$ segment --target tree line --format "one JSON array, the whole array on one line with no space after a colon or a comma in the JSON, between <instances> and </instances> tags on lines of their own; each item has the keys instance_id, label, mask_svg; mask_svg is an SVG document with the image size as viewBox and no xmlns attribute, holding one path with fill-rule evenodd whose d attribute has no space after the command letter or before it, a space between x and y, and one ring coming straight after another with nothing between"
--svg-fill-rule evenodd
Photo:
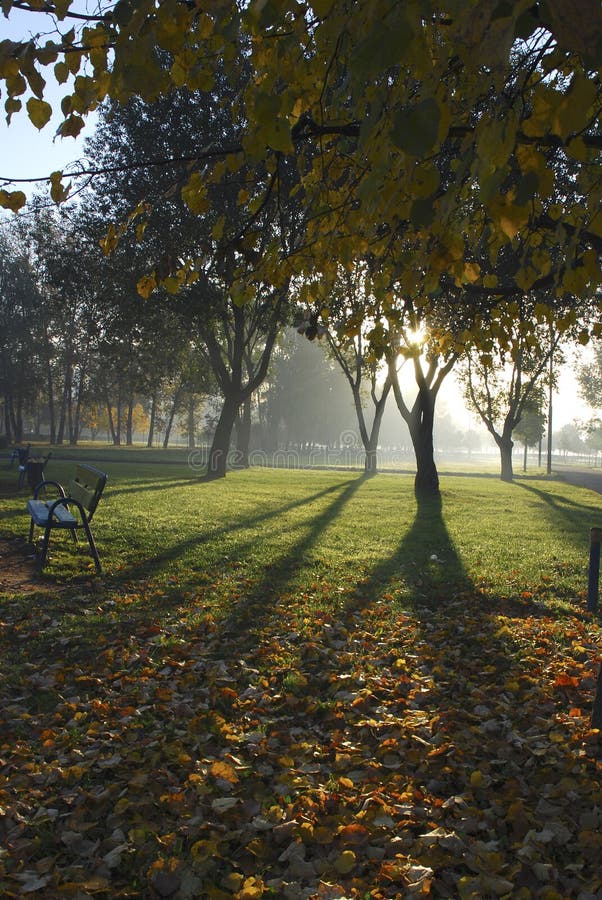
<instances>
[{"instance_id":1,"label":"tree line","mask_svg":"<svg viewBox=\"0 0 602 900\"><path fill-rule=\"evenodd\" d=\"M471 3L448 12L433 4L335 3L295 4L222 4L214 12L145 5L81 18L68 3L29 11L54 17L58 37L40 48L35 39L1 44L0 76L6 80L8 116L19 113L23 92L34 91L25 108L32 122L42 128L50 112L39 73L49 63L66 89L61 134L76 134L85 113L102 102L99 125L78 168L50 175L50 198L65 209L60 227L52 218L27 240L36 254L70 220L71 255L57 253L50 271L36 267L36 281L49 278L66 326L40 341L39 361L59 438L79 420L77 389L90 374L96 345L102 352L98 379L117 433L131 421L137 379L145 380L145 395L155 397L163 380L182 372L182 396L209 377L222 396L205 477L223 477L233 429L245 444L251 399L265 382L279 334L291 322L309 339L327 342L350 387L366 454L366 473L375 471L379 421L390 394L409 431L416 458L416 494L430 496L440 490L432 440L435 408L442 385L452 370L460 371L468 398L499 447L502 478L512 479L512 436L552 379L562 344L587 341L600 334L599 133L600 90L595 49L601 19L593 4L575 30L548 5L525 10L517 3L473 11ZM56 396L52 360L58 346L65 361L61 396ZM22 191L1 190L1 205L19 211L25 200ZM76 362L72 334L79 315L86 336ZM181 329L186 336L187 365L174 364ZM409 394L398 376L404 366L413 372L414 388ZM69 191L77 190L77 204L68 205ZM73 308L88 292L86 309ZM92 74L78 72L88 60Z\"/></svg>"}]
</instances>

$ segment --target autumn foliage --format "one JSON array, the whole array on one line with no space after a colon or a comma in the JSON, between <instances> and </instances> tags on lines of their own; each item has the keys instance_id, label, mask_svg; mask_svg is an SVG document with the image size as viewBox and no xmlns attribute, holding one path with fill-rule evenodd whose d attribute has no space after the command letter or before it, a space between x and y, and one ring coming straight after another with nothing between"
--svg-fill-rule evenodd
<instances>
[{"instance_id":1,"label":"autumn foliage","mask_svg":"<svg viewBox=\"0 0 602 900\"><path fill-rule=\"evenodd\" d=\"M225 541L216 519L197 526L204 536L186 538L194 552L185 558L175 539L152 556L150 534L145 537L148 560L178 558L178 569L119 568L109 559L106 580L57 580L51 569L36 594L3 593L0 644L5 674L0 687L0 822L3 840L0 889L4 897L270 898L404 898L408 896L558 900L594 897L602 888L600 869L602 797L599 732L588 727L599 653L600 623L584 610L584 592L560 591L564 562L536 581L501 567L497 587L489 578L460 577L447 547L415 552L378 567L358 547L355 562L339 563L327 537L328 512L346 522L341 500L364 483L326 480L325 500L314 493L294 494L291 505L303 511L305 526L279 518L280 541L266 558L244 524L271 516L266 494L255 494L251 511L249 476L230 480L241 520ZM168 495L198 508L197 487L173 485ZM381 520L388 521L387 476L369 484L381 499ZM216 516L214 485L201 488L209 516ZM98 521L100 552L117 543ZM216 555L211 567L197 568L209 545ZM436 513L429 511L433 539L440 541ZM366 507L365 533L373 535L371 515ZM169 509L154 529L169 528ZM264 546L275 538L264 525ZM575 490L565 501L582 501ZM321 543L310 545L305 529Z\"/></svg>"}]
</instances>

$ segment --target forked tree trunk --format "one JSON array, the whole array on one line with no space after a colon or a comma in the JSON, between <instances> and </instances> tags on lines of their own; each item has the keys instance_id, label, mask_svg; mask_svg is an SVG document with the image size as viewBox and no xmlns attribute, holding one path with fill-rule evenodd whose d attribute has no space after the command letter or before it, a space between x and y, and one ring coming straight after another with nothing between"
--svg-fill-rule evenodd
<instances>
[{"instance_id":1,"label":"forked tree trunk","mask_svg":"<svg viewBox=\"0 0 602 900\"><path fill-rule=\"evenodd\" d=\"M433 427L434 417L434 405L427 396L421 398L419 393L420 402L413 409L408 425L415 455L417 469L414 484L415 495L420 498L435 497L439 495L439 479L434 457Z\"/></svg>"},{"instance_id":2,"label":"forked tree trunk","mask_svg":"<svg viewBox=\"0 0 602 900\"><path fill-rule=\"evenodd\" d=\"M232 432L240 404L240 397L238 392L225 396L224 401L214 434L211 448L209 453L207 469L205 480L213 480L225 477L227 469L227 463Z\"/></svg>"},{"instance_id":3,"label":"forked tree trunk","mask_svg":"<svg viewBox=\"0 0 602 900\"><path fill-rule=\"evenodd\" d=\"M437 498L440 492L439 479L434 457L433 429L435 404L439 389L444 379L451 370L456 357L449 359L439 370L435 361L429 362L426 376L418 359L414 365L418 391L411 411L403 399L395 366L395 360L390 360L389 367L395 399L399 410L409 429L416 461L416 474L414 484L415 496L419 499Z\"/></svg>"},{"instance_id":4,"label":"forked tree trunk","mask_svg":"<svg viewBox=\"0 0 602 900\"><path fill-rule=\"evenodd\" d=\"M495 432L490 430L495 440L500 452L500 457L501 469L500 476L501 480L510 483L513 481L513 469L512 454L514 443L511 437L511 430L509 434L505 427L501 435Z\"/></svg>"},{"instance_id":5,"label":"forked tree trunk","mask_svg":"<svg viewBox=\"0 0 602 900\"><path fill-rule=\"evenodd\" d=\"M195 435L196 425L195 417L196 409L196 403L194 395L192 393L188 399L187 422L187 441L189 449L194 449L196 445Z\"/></svg>"}]
</instances>

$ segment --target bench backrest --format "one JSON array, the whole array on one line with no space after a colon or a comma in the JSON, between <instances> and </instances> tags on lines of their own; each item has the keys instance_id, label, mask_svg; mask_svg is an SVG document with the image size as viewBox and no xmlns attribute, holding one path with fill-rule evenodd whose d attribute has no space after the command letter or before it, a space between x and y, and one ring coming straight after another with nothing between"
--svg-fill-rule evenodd
<instances>
[{"instance_id":1,"label":"bench backrest","mask_svg":"<svg viewBox=\"0 0 602 900\"><path fill-rule=\"evenodd\" d=\"M100 499L107 480L107 475L94 467L82 464L76 466L75 475L68 487L67 494L71 497L79 502L88 514L87 519L91 520Z\"/></svg>"}]
</instances>

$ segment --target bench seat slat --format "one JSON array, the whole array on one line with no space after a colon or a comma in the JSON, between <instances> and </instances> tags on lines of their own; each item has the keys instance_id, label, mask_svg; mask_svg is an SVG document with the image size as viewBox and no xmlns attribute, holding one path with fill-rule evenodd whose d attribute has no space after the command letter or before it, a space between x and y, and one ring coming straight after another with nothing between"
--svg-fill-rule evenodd
<instances>
[{"instance_id":1,"label":"bench seat slat","mask_svg":"<svg viewBox=\"0 0 602 900\"><path fill-rule=\"evenodd\" d=\"M49 507L46 502L38 500L29 500L27 504L27 509L31 517L38 526L44 527L48 524ZM53 516L53 527L71 527L78 522L77 518L68 510L66 506L60 505L55 508Z\"/></svg>"}]
</instances>

